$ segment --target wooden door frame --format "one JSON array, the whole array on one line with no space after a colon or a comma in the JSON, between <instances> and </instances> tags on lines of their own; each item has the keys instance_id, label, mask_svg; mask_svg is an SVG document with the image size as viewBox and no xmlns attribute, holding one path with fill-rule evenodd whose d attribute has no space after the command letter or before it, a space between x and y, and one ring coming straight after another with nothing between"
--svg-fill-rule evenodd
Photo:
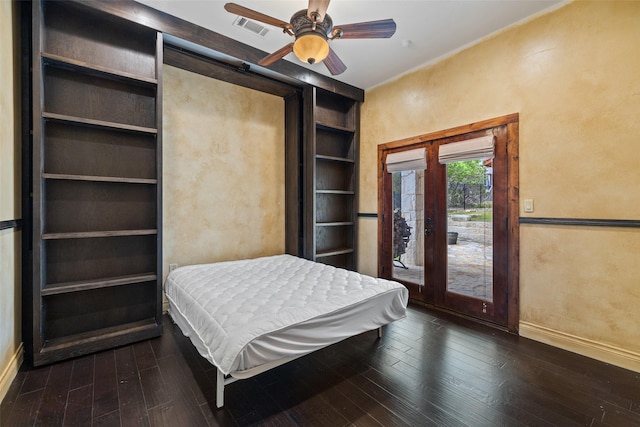
<instances>
[{"instance_id":1,"label":"wooden door frame","mask_svg":"<svg viewBox=\"0 0 640 427\"><path fill-rule=\"evenodd\" d=\"M506 126L507 138L506 144L507 150L506 160L507 186L507 265L506 271L507 279L507 322L506 327L509 331L517 333L519 320L519 114L516 113L495 118L417 136L385 143L378 146L378 276L390 278L392 273L386 271L387 260L392 259L392 250L391 245L383 245L383 241L392 242L388 235L392 232L390 227L384 227L385 215L389 216L390 208L384 195L389 193L391 189L387 179L386 186L384 178L386 171L385 163L386 157L390 152L410 149L423 146L430 141L458 136L502 126Z\"/></svg>"},{"instance_id":2,"label":"wooden door frame","mask_svg":"<svg viewBox=\"0 0 640 427\"><path fill-rule=\"evenodd\" d=\"M508 266L509 258L507 250L509 245L508 226L508 198L507 135L506 124L477 132L463 134L430 141L429 145L431 161L428 167L432 168L428 175L431 180L425 180L431 185L424 193L432 196L428 208L435 211L425 210L426 214L434 218L434 224L439 224L434 227L433 234L434 240L439 243L435 244L431 266L431 283L435 283L434 287L435 297L432 303L440 308L463 312L470 316L505 327L508 320ZM492 231L493 273L492 288L493 298L488 301L484 299L449 291L448 286L448 268L449 256L445 233L447 229L446 222L447 192L440 190L447 188L447 167L438 163L438 155L440 148L447 144L491 135L494 139L495 156L493 160L493 176Z\"/></svg>"}]
</instances>

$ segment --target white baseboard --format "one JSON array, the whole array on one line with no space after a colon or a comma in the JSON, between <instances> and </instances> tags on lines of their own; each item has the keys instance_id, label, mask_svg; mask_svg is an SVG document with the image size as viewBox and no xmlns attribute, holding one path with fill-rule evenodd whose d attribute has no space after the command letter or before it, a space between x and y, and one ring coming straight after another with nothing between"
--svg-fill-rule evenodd
<instances>
[{"instance_id":1,"label":"white baseboard","mask_svg":"<svg viewBox=\"0 0 640 427\"><path fill-rule=\"evenodd\" d=\"M538 341L614 365L640 373L640 354L635 352L583 338L527 322L519 321L519 334L524 337Z\"/></svg>"},{"instance_id":2,"label":"white baseboard","mask_svg":"<svg viewBox=\"0 0 640 427\"><path fill-rule=\"evenodd\" d=\"M16 376L21 366L23 361L24 355L23 343L20 343L15 353L10 360L8 364L4 370L0 375L0 401L2 401L6 395L10 387L12 382Z\"/></svg>"}]
</instances>

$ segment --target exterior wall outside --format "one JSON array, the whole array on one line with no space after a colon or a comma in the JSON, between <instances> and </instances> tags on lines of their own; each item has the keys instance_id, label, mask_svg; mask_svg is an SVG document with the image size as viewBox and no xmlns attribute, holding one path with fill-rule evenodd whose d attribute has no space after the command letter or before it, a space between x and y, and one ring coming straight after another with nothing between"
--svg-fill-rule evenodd
<instances>
[{"instance_id":1,"label":"exterior wall outside","mask_svg":"<svg viewBox=\"0 0 640 427\"><path fill-rule=\"evenodd\" d=\"M284 121L284 102L282 98L248 89L165 65L163 71L163 261L165 277L170 263L182 265L212 262L284 253L285 238Z\"/></svg>"},{"instance_id":2,"label":"exterior wall outside","mask_svg":"<svg viewBox=\"0 0 640 427\"><path fill-rule=\"evenodd\" d=\"M411 235L409 239L404 257L405 262L413 266L422 266L424 258L424 236L421 230L424 230L424 174L413 171L406 171L401 172L402 180L401 186L402 190L401 213L411 230Z\"/></svg>"},{"instance_id":3,"label":"exterior wall outside","mask_svg":"<svg viewBox=\"0 0 640 427\"><path fill-rule=\"evenodd\" d=\"M21 219L20 161L21 157L19 110L19 73L18 64L13 60L19 56L13 53L18 44L16 17L18 4L8 1L0 1L0 53L0 98L0 177L0 221ZM0 400L3 398L20 365L22 359L21 332L21 295L20 291L21 281L21 232L14 229L0 230Z\"/></svg>"},{"instance_id":4,"label":"exterior wall outside","mask_svg":"<svg viewBox=\"0 0 640 427\"><path fill-rule=\"evenodd\" d=\"M384 143L514 113L520 113L520 199L535 199L535 213L525 214L521 209L520 216L564 218L640 219L640 198L634 196L640 177L638 139L640 132L640 81L636 73L640 66L640 51L634 41L640 39L640 2L576 1L554 11L498 33L461 52L368 91L362 108L361 141L360 212L377 212L377 145ZM539 329L580 344L577 352L602 358L597 351L589 354L588 346L614 353L631 363L612 361L640 371L640 290L637 265L640 258L640 229L533 225L521 226L520 267L520 331ZM377 273L377 221L362 219L360 223L359 270L370 275Z\"/></svg>"}]
</instances>

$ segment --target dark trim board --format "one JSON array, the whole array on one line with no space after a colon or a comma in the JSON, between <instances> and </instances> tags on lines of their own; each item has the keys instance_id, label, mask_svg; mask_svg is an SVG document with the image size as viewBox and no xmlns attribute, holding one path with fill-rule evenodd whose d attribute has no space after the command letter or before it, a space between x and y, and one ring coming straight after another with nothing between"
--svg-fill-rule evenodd
<instances>
[{"instance_id":1,"label":"dark trim board","mask_svg":"<svg viewBox=\"0 0 640 427\"><path fill-rule=\"evenodd\" d=\"M12 228L21 229L23 225L23 220L21 219L13 219L15 220L10 220L0 221L0 230L10 229Z\"/></svg>"},{"instance_id":2,"label":"dark trim board","mask_svg":"<svg viewBox=\"0 0 640 427\"><path fill-rule=\"evenodd\" d=\"M629 220L607 219L591 219L569 218L552 218L530 217L520 217L519 220L520 224L556 225L575 226L601 227L628 228L640 228L640 220Z\"/></svg>"}]
</instances>

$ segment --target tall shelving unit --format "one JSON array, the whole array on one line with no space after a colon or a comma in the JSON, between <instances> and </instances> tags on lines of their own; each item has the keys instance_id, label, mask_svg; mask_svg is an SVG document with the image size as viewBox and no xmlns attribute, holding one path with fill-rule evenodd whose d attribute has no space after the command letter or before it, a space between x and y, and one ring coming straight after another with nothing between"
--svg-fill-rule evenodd
<instances>
[{"instance_id":1,"label":"tall shelving unit","mask_svg":"<svg viewBox=\"0 0 640 427\"><path fill-rule=\"evenodd\" d=\"M32 2L32 146L30 159L31 235L28 252L32 262L25 294L25 317L27 356L35 366L49 363L159 335L162 329L161 302L161 99L162 39L158 32L127 21L101 14L76 2Z\"/></svg>"},{"instance_id":2,"label":"tall shelving unit","mask_svg":"<svg viewBox=\"0 0 640 427\"><path fill-rule=\"evenodd\" d=\"M307 164L312 165L313 172L306 176L312 176L313 207L309 210L313 213L312 257L316 261L355 271L357 262L356 244L357 238L357 199L359 102L314 87L313 92L314 127L312 159L307 158Z\"/></svg>"}]
</instances>

